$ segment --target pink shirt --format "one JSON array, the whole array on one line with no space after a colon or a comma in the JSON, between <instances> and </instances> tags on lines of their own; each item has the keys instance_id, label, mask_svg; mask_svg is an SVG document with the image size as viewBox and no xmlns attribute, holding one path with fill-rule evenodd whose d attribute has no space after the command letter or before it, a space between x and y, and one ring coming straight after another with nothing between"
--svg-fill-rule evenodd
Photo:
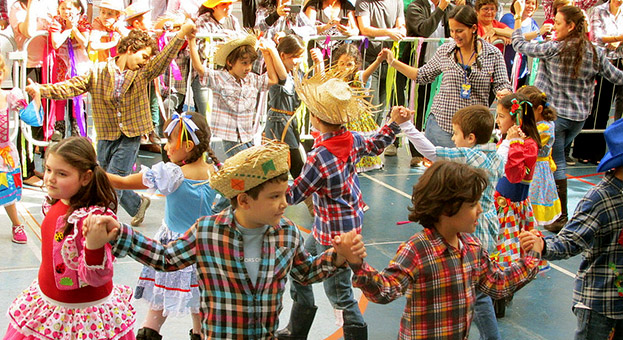
<instances>
[{"instance_id":1,"label":"pink shirt","mask_svg":"<svg viewBox=\"0 0 623 340\"><path fill-rule=\"evenodd\" d=\"M14 34L14 38L17 44L19 50L23 49L24 43L29 39L19 29L19 24L23 22L26 18L27 11L21 5L19 1L15 1L11 7L9 13L9 22ZM28 51L28 56L27 67L41 67L43 62L45 51L47 44L47 40L46 36L41 36L36 38L29 44ZM55 12L49 12L49 6L40 1L33 0L37 3L31 5L34 9L31 14L36 16L37 30L47 30L51 19L50 13L55 14Z\"/></svg>"}]
</instances>

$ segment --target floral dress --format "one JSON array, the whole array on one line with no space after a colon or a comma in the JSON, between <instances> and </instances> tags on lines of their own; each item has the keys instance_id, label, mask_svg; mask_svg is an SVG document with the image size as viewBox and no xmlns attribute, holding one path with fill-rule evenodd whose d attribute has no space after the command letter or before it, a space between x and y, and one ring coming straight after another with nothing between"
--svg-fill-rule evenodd
<instances>
[{"instance_id":1,"label":"floral dress","mask_svg":"<svg viewBox=\"0 0 623 340\"><path fill-rule=\"evenodd\" d=\"M553 171L555 171L556 166L551 157L551 152L554 141L554 135L555 123L551 121L541 121L537 123L537 128L540 134L542 146L538 154L533 180L530 186L529 195L534 215L535 223L540 226L549 225L561 215L561 203L559 199L553 175Z\"/></svg>"},{"instance_id":2,"label":"floral dress","mask_svg":"<svg viewBox=\"0 0 623 340\"><path fill-rule=\"evenodd\" d=\"M7 107L0 109L0 206L10 205L21 199L22 189L22 183L20 167L19 155L15 145L10 139L10 132L9 125L11 118L10 113L21 110L27 106L22 92L18 87L6 92Z\"/></svg>"}]
</instances>

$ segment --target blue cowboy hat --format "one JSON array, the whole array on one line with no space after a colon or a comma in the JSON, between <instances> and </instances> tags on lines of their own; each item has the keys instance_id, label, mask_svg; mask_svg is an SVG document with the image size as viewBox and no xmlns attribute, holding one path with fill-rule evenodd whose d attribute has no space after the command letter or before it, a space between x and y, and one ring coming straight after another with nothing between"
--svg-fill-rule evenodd
<instances>
[{"instance_id":1,"label":"blue cowboy hat","mask_svg":"<svg viewBox=\"0 0 623 340\"><path fill-rule=\"evenodd\" d=\"M623 166L623 119L619 119L612 124L605 130L604 135L608 150L608 151L602 159L597 169L598 172L606 171L616 167Z\"/></svg>"}]
</instances>

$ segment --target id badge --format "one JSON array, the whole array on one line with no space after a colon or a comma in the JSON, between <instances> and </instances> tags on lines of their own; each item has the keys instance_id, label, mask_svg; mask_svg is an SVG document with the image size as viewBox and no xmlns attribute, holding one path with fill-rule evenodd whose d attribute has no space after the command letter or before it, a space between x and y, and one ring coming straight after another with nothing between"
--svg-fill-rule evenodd
<instances>
[{"instance_id":1,"label":"id badge","mask_svg":"<svg viewBox=\"0 0 623 340\"><path fill-rule=\"evenodd\" d=\"M469 99L471 94L471 84L462 84L461 87L460 97L463 99Z\"/></svg>"}]
</instances>

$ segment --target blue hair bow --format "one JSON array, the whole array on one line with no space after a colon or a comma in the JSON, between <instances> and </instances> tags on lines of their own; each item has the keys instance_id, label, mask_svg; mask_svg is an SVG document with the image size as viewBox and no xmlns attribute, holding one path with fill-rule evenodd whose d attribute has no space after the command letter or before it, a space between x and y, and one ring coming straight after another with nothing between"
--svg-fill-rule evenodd
<instances>
[{"instance_id":1,"label":"blue hair bow","mask_svg":"<svg viewBox=\"0 0 623 340\"><path fill-rule=\"evenodd\" d=\"M180 115L176 113L172 115L172 120L166 128L164 132L170 136L172 132L181 120L182 122L180 133L180 142L185 134L189 134L195 144L196 145L201 144L195 132L199 129L195 123L191 119L192 116L188 114L184 115Z\"/></svg>"}]
</instances>

